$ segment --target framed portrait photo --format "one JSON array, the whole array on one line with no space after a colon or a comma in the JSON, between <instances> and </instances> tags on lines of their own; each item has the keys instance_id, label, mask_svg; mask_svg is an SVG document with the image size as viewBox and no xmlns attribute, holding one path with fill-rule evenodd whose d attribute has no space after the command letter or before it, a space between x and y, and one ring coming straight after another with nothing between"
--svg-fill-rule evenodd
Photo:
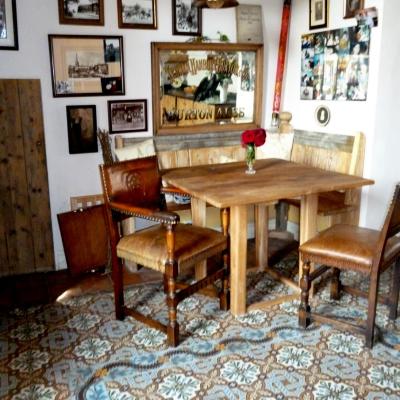
<instances>
[{"instance_id":1,"label":"framed portrait photo","mask_svg":"<svg viewBox=\"0 0 400 400\"><path fill-rule=\"evenodd\" d=\"M201 19L201 8L195 6L196 0L172 0L173 31L173 35L200 36L202 32Z\"/></svg>"},{"instance_id":2,"label":"framed portrait photo","mask_svg":"<svg viewBox=\"0 0 400 400\"><path fill-rule=\"evenodd\" d=\"M123 41L122 36L94 36L72 35L49 35L49 43L52 79L53 97L112 95L121 95L125 94L123 58Z\"/></svg>"},{"instance_id":3,"label":"framed portrait photo","mask_svg":"<svg viewBox=\"0 0 400 400\"><path fill-rule=\"evenodd\" d=\"M58 0L59 18L59 23L62 24L85 25L97 25L104 26L104 7L103 0Z\"/></svg>"},{"instance_id":4,"label":"framed portrait photo","mask_svg":"<svg viewBox=\"0 0 400 400\"><path fill-rule=\"evenodd\" d=\"M91 153L98 151L97 134L96 105L75 105L66 107L67 116L68 136L69 154Z\"/></svg>"},{"instance_id":5,"label":"framed portrait photo","mask_svg":"<svg viewBox=\"0 0 400 400\"><path fill-rule=\"evenodd\" d=\"M143 99L138 100L130 100L108 101L109 134L130 132L147 131L147 100Z\"/></svg>"},{"instance_id":6,"label":"framed portrait photo","mask_svg":"<svg viewBox=\"0 0 400 400\"><path fill-rule=\"evenodd\" d=\"M309 0L309 28L310 30L323 28L327 28L328 4L328 0Z\"/></svg>"},{"instance_id":7,"label":"framed portrait photo","mask_svg":"<svg viewBox=\"0 0 400 400\"><path fill-rule=\"evenodd\" d=\"M18 50L18 40L17 23L16 0L0 0L0 50Z\"/></svg>"},{"instance_id":8,"label":"framed portrait photo","mask_svg":"<svg viewBox=\"0 0 400 400\"><path fill-rule=\"evenodd\" d=\"M117 0L118 16L118 22L119 28L144 29L157 29L157 0Z\"/></svg>"},{"instance_id":9,"label":"framed portrait photo","mask_svg":"<svg viewBox=\"0 0 400 400\"><path fill-rule=\"evenodd\" d=\"M344 0L343 6L344 8L344 18L352 18L356 16L360 10L364 9L364 0Z\"/></svg>"}]
</instances>

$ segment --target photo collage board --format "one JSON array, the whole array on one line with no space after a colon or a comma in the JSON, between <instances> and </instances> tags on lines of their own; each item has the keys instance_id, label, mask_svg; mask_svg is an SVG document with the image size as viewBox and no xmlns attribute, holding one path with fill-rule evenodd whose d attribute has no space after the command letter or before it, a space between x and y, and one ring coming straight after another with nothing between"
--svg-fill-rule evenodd
<instances>
[{"instance_id":1,"label":"photo collage board","mask_svg":"<svg viewBox=\"0 0 400 400\"><path fill-rule=\"evenodd\" d=\"M300 99L305 100L337 100L362 101L367 99L368 74L369 68L370 25L359 25L358 26L302 35L301 40L302 55L301 60L301 84Z\"/></svg>"}]
</instances>

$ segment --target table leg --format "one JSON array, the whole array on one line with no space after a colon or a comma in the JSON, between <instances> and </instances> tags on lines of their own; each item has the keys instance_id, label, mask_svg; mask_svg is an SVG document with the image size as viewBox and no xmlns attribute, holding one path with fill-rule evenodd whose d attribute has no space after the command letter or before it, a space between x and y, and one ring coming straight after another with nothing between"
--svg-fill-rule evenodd
<instances>
[{"instance_id":1,"label":"table leg","mask_svg":"<svg viewBox=\"0 0 400 400\"><path fill-rule=\"evenodd\" d=\"M318 198L318 194L309 194L301 197L300 223L300 245L316 235L317 231L317 218ZM302 276L302 271L303 265L300 259L299 262L299 280Z\"/></svg>"},{"instance_id":2,"label":"table leg","mask_svg":"<svg viewBox=\"0 0 400 400\"><path fill-rule=\"evenodd\" d=\"M261 270L268 269L268 219L269 221L268 204L255 204L255 242L256 262L256 266Z\"/></svg>"},{"instance_id":3,"label":"table leg","mask_svg":"<svg viewBox=\"0 0 400 400\"><path fill-rule=\"evenodd\" d=\"M193 225L204 227L206 226L206 202L202 200L193 197L191 200L191 205L192 221ZM195 265L195 276L196 280L204 278L207 274L207 261L203 261Z\"/></svg>"},{"instance_id":4,"label":"table leg","mask_svg":"<svg viewBox=\"0 0 400 400\"><path fill-rule=\"evenodd\" d=\"M230 239L231 281L231 311L234 316L240 315L246 313L246 278L247 256L247 205L243 205L239 206L232 206L230 209Z\"/></svg>"}]
</instances>

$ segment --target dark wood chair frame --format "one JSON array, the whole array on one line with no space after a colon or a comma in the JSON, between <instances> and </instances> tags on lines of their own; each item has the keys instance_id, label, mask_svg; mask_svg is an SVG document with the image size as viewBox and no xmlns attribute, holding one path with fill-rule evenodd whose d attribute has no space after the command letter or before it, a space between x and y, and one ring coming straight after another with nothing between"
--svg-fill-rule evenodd
<instances>
[{"instance_id":1,"label":"dark wood chair frame","mask_svg":"<svg viewBox=\"0 0 400 400\"><path fill-rule=\"evenodd\" d=\"M175 229L179 221L179 217L176 213L165 210L165 201L164 192L184 193L175 188L162 189L161 178L157 165L157 156L139 159L120 162L109 165L100 165L100 170L102 181L110 237L115 308L116 318L122 321L125 316L130 316L142 322L167 334L167 341L170 346L177 346L179 342L179 325L177 321L177 307L180 302L189 296L213 283L218 279L222 279L222 286L219 292L220 307L223 311L229 309L229 245L228 230L229 216L227 208L221 211L223 233L226 238L226 247L223 253L223 265L209 273L203 278L192 284L183 286L177 282L178 272L178 267L175 257ZM117 256L117 245L122 236L121 223L125 218L136 217L160 223L165 227L165 238L168 256L165 263L164 284L169 321L167 326L158 321L140 313L131 307L124 305L123 260ZM127 167L127 173L133 173L132 168L152 168L156 171L154 184L159 192L158 202L154 204L136 204L132 195L130 200L125 202L116 198L110 183L110 169L121 168ZM130 193L123 193L123 196L126 200Z\"/></svg>"},{"instance_id":2,"label":"dark wood chair frame","mask_svg":"<svg viewBox=\"0 0 400 400\"><path fill-rule=\"evenodd\" d=\"M322 255L310 254L300 246L300 256L304 263L301 281L301 303L299 309L299 325L305 328L310 324L312 320L335 325L343 329L364 334L367 347L372 348L374 340L374 333L377 301L389 306L390 312L388 317L394 321L397 317L400 283L400 246L398 241L394 250L389 251L389 247L393 245L393 240L400 240L396 236L400 231L400 183L398 183L382 229L379 233L379 237L370 269L357 267L353 262L346 265L331 254ZM339 300L341 289L351 294L368 298L368 312L366 324L362 326L337 320L311 311L309 303L309 294L312 282L331 268L331 299ZM340 280L340 270L350 270L369 273L370 283L368 294L359 289L343 286ZM381 274L394 263L394 270L391 289L388 296L378 296L379 279ZM310 267L311 262L322 265L311 272ZM358 229L364 229L355 227L355 235Z\"/></svg>"}]
</instances>

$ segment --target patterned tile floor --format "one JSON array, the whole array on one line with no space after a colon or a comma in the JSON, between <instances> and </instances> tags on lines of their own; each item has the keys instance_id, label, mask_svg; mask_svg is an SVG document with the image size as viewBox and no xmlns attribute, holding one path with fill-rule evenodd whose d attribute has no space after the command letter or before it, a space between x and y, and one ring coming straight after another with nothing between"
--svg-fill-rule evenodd
<instances>
[{"instance_id":1,"label":"patterned tile floor","mask_svg":"<svg viewBox=\"0 0 400 400\"><path fill-rule=\"evenodd\" d=\"M75 399L111 399L115 400L146 399L316 399L320 400L383 399L400 399L400 318L389 324L386 307L378 306L379 341L371 351L363 347L363 337L336 330L326 325L314 324L305 331L297 327L297 302L289 302L273 306L264 311L254 311L236 319L228 313L220 311L216 300L200 295L185 300L179 307L182 342L176 349L165 347L165 335L129 318L122 322L114 320L112 291L107 290L67 298L50 305L15 311L0 317L0 398L20 400ZM164 322L168 317L163 302L162 284L157 283L133 286L127 292L127 302L138 304L142 312L152 314ZM365 318L366 300L344 295L339 302L329 301L328 291L324 288L313 300L314 306L323 308L328 312L355 319ZM261 273L249 273L248 278L249 302L272 298L290 291ZM280 267L285 268L296 263L296 259L287 259ZM384 276L381 290L387 289L389 276ZM354 275L345 275L346 281L355 281ZM358 281L358 287L366 284Z\"/></svg>"}]
</instances>

